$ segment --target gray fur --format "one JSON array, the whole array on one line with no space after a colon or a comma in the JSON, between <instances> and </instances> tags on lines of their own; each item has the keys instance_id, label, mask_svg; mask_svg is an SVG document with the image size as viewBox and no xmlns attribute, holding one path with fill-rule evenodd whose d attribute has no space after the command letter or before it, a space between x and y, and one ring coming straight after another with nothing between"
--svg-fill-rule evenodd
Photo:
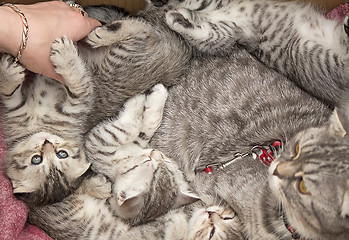
<instances>
[{"instance_id":1,"label":"gray fur","mask_svg":"<svg viewBox=\"0 0 349 240\"><path fill-rule=\"evenodd\" d=\"M310 3L304 3L297 1L285 1L265 0L261 1L247 0L204 0L188 0L182 1L172 0L166 1L148 0L158 5L160 1L166 3L163 8L172 9L166 13L167 22L171 28L178 32L194 46L200 50L212 54L224 54L228 51L233 51L234 46L242 45L264 63L292 79L301 87L320 99L332 105L338 102L349 82L348 66L349 60L348 35L345 31L349 23L347 18L342 22L327 19L323 12Z\"/></svg>"},{"instance_id":2,"label":"gray fur","mask_svg":"<svg viewBox=\"0 0 349 240\"><path fill-rule=\"evenodd\" d=\"M301 236L310 239L346 239L349 233L348 224L349 219L341 213L349 204L346 198L348 176L349 172L347 157L349 153L349 143L347 137L337 133L341 131L330 118L332 112L329 107L300 89L286 78L261 64L243 50L235 49L229 57L217 57L202 59L196 63L185 81L171 88L165 108L162 124L152 140L151 145L177 161L193 188L197 190L200 197L207 205L211 203L205 199L214 198L218 201L226 202L237 214L243 225L243 236L248 239L292 239L282 220L282 210L281 203L291 225L295 227ZM308 142L309 148L302 147L301 156L297 161L297 166L311 167L310 176L303 176L311 195L300 194L295 187L300 175L287 177L273 175L273 170L268 175L268 168L260 162L248 156L234 162L224 169L215 168L211 175L201 172L195 174L195 169L210 163L225 161L234 157L236 153L247 153L254 145L265 145L276 139L285 141L285 150L275 162L292 161L296 141ZM274 181L288 188L275 187ZM344 102L345 109L339 112L347 112L348 102ZM199 66L205 66L205 72ZM337 187L332 187L335 181ZM312 224L305 224L308 220Z\"/></svg>"},{"instance_id":3,"label":"gray fur","mask_svg":"<svg viewBox=\"0 0 349 240\"><path fill-rule=\"evenodd\" d=\"M54 43L51 53L51 59L55 65L56 69L65 79L64 85L40 75L36 75L31 79L26 79L23 67L17 64L13 64L13 59L7 55L2 56L0 75L0 90L4 113L3 129L5 130L5 138L8 149L6 165L6 172L11 180L15 193L28 203L33 204L45 204L61 200L77 187L84 173L90 165L86 160L83 144L85 134L100 121L116 115L128 98L148 90L156 83L161 82L166 86L170 86L176 83L186 67L186 63L190 60L190 48L161 21L154 21L156 17L163 16L163 13L151 12L137 18L125 18L95 29L85 40L76 46L65 38L59 39ZM69 157L62 160L57 158L58 151L66 151ZM33 157L44 159L41 163L35 165L30 162ZM51 150L42 155L44 147ZM161 68L161 64L168 64L166 69Z\"/></svg>"},{"instance_id":4,"label":"gray fur","mask_svg":"<svg viewBox=\"0 0 349 240\"><path fill-rule=\"evenodd\" d=\"M220 206L213 206L206 209L202 203L176 209L184 205L197 201L196 195L190 192L187 184L176 164L157 150L144 148L149 140L138 142L139 134L142 130L151 137L161 121L162 110L167 94L163 86L156 85L148 96L140 95L127 101L123 110L117 118L100 123L89 133L86 143L88 157L92 163L92 168L95 173L90 173L75 192L60 202L32 208L29 215L29 221L38 226L55 239L173 239L199 239L208 239L210 235L221 236L225 238L232 236L240 236L241 224L234 211L228 207Z\"/></svg>"}]
</instances>

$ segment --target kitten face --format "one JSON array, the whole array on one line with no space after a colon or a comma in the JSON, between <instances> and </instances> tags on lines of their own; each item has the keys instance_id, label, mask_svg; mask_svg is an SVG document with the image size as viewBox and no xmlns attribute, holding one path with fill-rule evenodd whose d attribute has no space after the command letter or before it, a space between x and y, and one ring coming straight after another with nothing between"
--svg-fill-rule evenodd
<instances>
[{"instance_id":1,"label":"kitten face","mask_svg":"<svg viewBox=\"0 0 349 240\"><path fill-rule=\"evenodd\" d=\"M189 221L189 239L208 239L212 240L225 239L243 239L241 234L242 226L240 221L234 212L229 208L224 207L220 206L213 206L206 209L199 209L194 212L193 215Z\"/></svg>"},{"instance_id":2,"label":"kitten face","mask_svg":"<svg viewBox=\"0 0 349 240\"><path fill-rule=\"evenodd\" d=\"M270 179L271 187L276 195L280 198L284 211L289 222L303 237L314 239L319 239L330 238L334 236L341 238L349 235L349 141L348 137L344 137L337 127L332 124L329 126L325 126L321 128L311 128L300 133L286 145L285 150L277 160L271 165L270 170L271 175Z\"/></svg>"},{"instance_id":3,"label":"kitten face","mask_svg":"<svg viewBox=\"0 0 349 240\"><path fill-rule=\"evenodd\" d=\"M17 143L13 148L8 151L8 159L6 162L6 172L12 183L14 193L28 203L40 205L57 201L62 199L68 194L76 188L73 187L77 184L79 177L86 172L90 165L87 161L83 150L79 142L72 139L66 140L58 136L43 132L39 132Z\"/></svg>"},{"instance_id":4,"label":"kitten face","mask_svg":"<svg viewBox=\"0 0 349 240\"><path fill-rule=\"evenodd\" d=\"M113 196L109 201L113 209L118 216L129 221L134 224L151 220L160 215L165 213L174 207L178 207L198 200L197 196L188 190L188 184L184 182L182 174L166 156L159 151L152 149L143 149L143 154L135 156L122 160L118 165L119 173L117 174L113 189Z\"/></svg>"}]
</instances>

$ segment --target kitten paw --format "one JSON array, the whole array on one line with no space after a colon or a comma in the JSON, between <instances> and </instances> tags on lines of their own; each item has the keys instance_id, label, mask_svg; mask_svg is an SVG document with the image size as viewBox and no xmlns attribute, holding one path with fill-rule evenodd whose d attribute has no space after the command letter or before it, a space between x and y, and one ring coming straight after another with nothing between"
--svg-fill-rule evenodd
<instances>
[{"instance_id":1,"label":"kitten paw","mask_svg":"<svg viewBox=\"0 0 349 240\"><path fill-rule=\"evenodd\" d=\"M133 141L137 138L141 129L142 125L143 114L145 101L146 98L144 94L139 94L141 95L137 95L126 101L123 111L120 114L115 125L119 126L121 128L128 132L127 133L124 140L120 135L119 137L120 141L124 144L128 142Z\"/></svg>"},{"instance_id":2,"label":"kitten paw","mask_svg":"<svg viewBox=\"0 0 349 240\"><path fill-rule=\"evenodd\" d=\"M150 27L143 22L135 20L122 20L120 21L116 21L112 23L95 29L87 36L86 41L91 47L95 48L102 47L106 47L116 43L130 45L125 48L131 50L136 47L130 48L130 46L144 44L151 35L150 31Z\"/></svg>"},{"instance_id":3,"label":"kitten paw","mask_svg":"<svg viewBox=\"0 0 349 240\"><path fill-rule=\"evenodd\" d=\"M73 41L65 37L55 39L52 45L50 58L54 66L57 73L63 76L64 80L64 84L69 88L71 92L77 96L82 96L85 92L84 96L88 96L85 93L93 91L92 81L91 81L89 73L86 68L83 60L79 57L77 49Z\"/></svg>"},{"instance_id":4,"label":"kitten paw","mask_svg":"<svg viewBox=\"0 0 349 240\"><path fill-rule=\"evenodd\" d=\"M18 85L22 83L25 79L25 69L21 64L17 63L14 62L15 58L12 56L4 53L0 59L0 93L3 95L10 95L14 92Z\"/></svg>"},{"instance_id":5,"label":"kitten paw","mask_svg":"<svg viewBox=\"0 0 349 240\"><path fill-rule=\"evenodd\" d=\"M195 26L193 22L191 20L193 16L193 12L187 9L183 8L181 8L177 9L171 10L166 13L166 21L169 26L174 30L180 33L182 33L194 28Z\"/></svg>"},{"instance_id":6,"label":"kitten paw","mask_svg":"<svg viewBox=\"0 0 349 240\"><path fill-rule=\"evenodd\" d=\"M114 22L114 23L96 28L86 37L86 41L91 47L96 48L100 47L109 46L114 43L115 43L115 31L116 31L120 28L122 24L119 22Z\"/></svg>"},{"instance_id":7,"label":"kitten paw","mask_svg":"<svg viewBox=\"0 0 349 240\"><path fill-rule=\"evenodd\" d=\"M137 96L133 97L126 101L125 105L124 106L124 111L129 111L134 113L134 115L142 115L146 98L144 94L139 94L141 95L135 95Z\"/></svg>"},{"instance_id":8,"label":"kitten paw","mask_svg":"<svg viewBox=\"0 0 349 240\"><path fill-rule=\"evenodd\" d=\"M144 109L143 116L143 121L141 131L141 133L137 141L141 147L147 147L148 143L153 135L160 125L162 118L164 106L168 95L167 89L161 84L157 84L151 89L151 93L147 96Z\"/></svg>"},{"instance_id":9,"label":"kitten paw","mask_svg":"<svg viewBox=\"0 0 349 240\"><path fill-rule=\"evenodd\" d=\"M61 37L63 38L57 38L52 44L51 52L50 54L50 58L53 64L56 68L56 72L60 74L64 77L65 74L67 70L72 68L74 65L75 61L78 56L77 50L72 40L70 40L65 37Z\"/></svg>"},{"instance_id":10,"label":"kitten paw","mask_svg":"<svg viewBox=\"0 0 349 240\"><path fill-rule=\"evenodd\" d=\"M162 109L168 96L168 92L165 86L161 84L156 84L151 90L151 92L147 97L146 101L145 106L146 109L153 106L162 106Z\"/></svg>"}]
</instances>

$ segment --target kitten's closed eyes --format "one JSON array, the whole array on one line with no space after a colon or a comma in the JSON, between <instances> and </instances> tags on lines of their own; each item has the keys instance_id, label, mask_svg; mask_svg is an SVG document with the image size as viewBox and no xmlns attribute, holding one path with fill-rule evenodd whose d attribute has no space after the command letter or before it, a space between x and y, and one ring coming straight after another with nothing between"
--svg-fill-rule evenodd
<instances>
[{"instance_id":1,"label":"kitten's closed eyes","mask_svg":"<svg viewBox=\"0 0 349 240\"><path fill-rule=\"evenodd\" d=\"M236 215L237 214L228 207L216 206L212 206L206 209L197 209L193 214L189 221L188 226L188 239L192 240L199 239L208 239L212 240L227 239L235 240L242 239L242 226L240 221Z\"/></svg>"}]
</instances>

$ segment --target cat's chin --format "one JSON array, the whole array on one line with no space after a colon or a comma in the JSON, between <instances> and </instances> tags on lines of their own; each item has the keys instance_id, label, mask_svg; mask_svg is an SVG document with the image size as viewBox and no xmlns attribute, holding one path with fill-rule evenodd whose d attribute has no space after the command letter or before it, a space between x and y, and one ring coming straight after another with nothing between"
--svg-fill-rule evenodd
<instances>
[{"instance_id":1,"label":"cat's chin","mask_svg":"<svg viewBox=\"0 0 349 240\"><path fill-rule=\"evenodd\" d=\"M268 169L269 179L269 184L270 188L275 195L276 196L278 196L280 193L280 180L278 176L274 175L275 172L279 162L275 160L275 161L272 162Z\"/></svg>"}]
</instances>

